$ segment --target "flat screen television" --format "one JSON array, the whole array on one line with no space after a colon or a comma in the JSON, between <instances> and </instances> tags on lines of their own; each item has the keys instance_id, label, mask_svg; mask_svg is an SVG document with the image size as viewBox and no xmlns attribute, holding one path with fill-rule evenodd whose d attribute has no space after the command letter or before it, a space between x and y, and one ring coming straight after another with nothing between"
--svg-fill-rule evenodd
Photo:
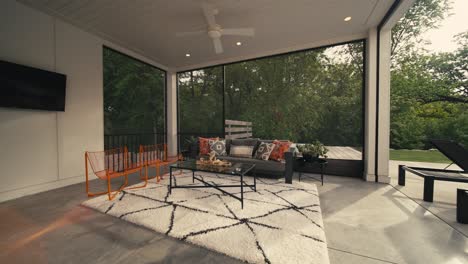
<instances>
[{"instance_id":1,"label":"flat screen television","mask_svg":"<svg viewBox=\"0 0 468 264\"><path fill-rule=\"evenodd\" d=\"M0 107L7 107L44 110L53 111L65 111L65 101L66 79L66 75L17 64L0 60Z\"/></svg>"}]
</instances>

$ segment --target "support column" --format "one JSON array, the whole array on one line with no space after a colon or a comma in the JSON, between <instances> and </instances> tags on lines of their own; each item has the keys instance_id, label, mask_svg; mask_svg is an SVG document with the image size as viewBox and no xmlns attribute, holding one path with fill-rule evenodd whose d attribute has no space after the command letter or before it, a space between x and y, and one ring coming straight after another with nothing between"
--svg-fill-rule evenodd
<instances>
[{"instance_id":1,"label":"support column","mask_svg":"<svg viewBox=\"0 0 468 264\"><path fill-rule=\"evenodd\" d=\"M377 106L378 110L377 117L377 161L376 165L377 179L378 182L386 183L390 183L389 170L389 161L390 139L390 81L391 73L390 75L391 62L390 58L391 52L391 27L387 28L382 28L380 31L379 47L378 84L378 89Z\"/></svg>"},{"instance_id":2,"label":"support column","mask_svg":"<svg viewBox=\"0 0 468 264\"><path fill-rule=\"evenodd\" d=\"M177 76L176 72L168 71L166 76L167 96L167 108L166 112L167 124L168 155L175 155L178 153L177 122Z\"/></svg>"},{"instance_id":3,"label":"support column","mask_svg":"<svg viewBox=\"0 0 468 264\"><path fill-rule=\"evenodd\" d=\"M375 170L376 144L376 106L377 64L377 28L372 28L369 32L366 42L365 59L366 57L365 80L366 84L365 89L365 130L364 169L364 180L369 181L376 181Z\"/></svg>"},{"instance_id":4,"label":"support column","mask_svg":"<svg viewBox=\"0 0 468 264\"><path fill-rule=\"evenodd\" d=\"M367 40L366 57L366 79L365 104L366 108L365 119L365 145L364 176L365 180L386 183L390 183L389 170L390 128L390 113L391 109L390 104L391 58L391 31L393 27L408 10L416 0L395 0L379 24L377 28L370 29Z\"/></svg>"}]
</instances>

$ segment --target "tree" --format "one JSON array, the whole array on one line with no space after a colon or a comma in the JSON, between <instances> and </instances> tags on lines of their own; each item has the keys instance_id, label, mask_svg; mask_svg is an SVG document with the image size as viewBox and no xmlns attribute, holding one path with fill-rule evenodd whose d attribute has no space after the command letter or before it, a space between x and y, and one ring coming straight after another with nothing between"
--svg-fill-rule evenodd
<instances>
[{"instance_id":1,"label":"tree","mask_svg":"<svg viewBox=\"0 0 468 264\"><path fill-rule=\"evenodd\" d=\"M394 65L399 59L404 58L406 54L410 54L417 50L424 48L419 44L423 43L423 44L428 42L423 38L423 34L432 29L439 27L441 22L448 16L451 9L452 2L449 0L417 0L400 21L393 27L391 39L392 39L391 51L392 61Z\"/></svg>"},{"instance_id":2,"label":"tree","mask_svg":"<svg viewBox=\"0 0 468 264\"><path fill-rule=\"evenodd\" d=\"M434 92L431 98L426 99L425 103L428 103L442 101L456 103L461 103L468 104L468 31L458 34L454 37L459 46L455 52L449 54L448 52L432 55L429 60L428 67L434 77L444 83L438 90Z\"/></svg>"},{"instance_id":3,"label":"tree","mask_svg":"<svg viewBox=\"0 0 468 264\"><path fill-rule=\"evenodd\" d=\"M104 87L104 102L105 134L161 133L164 133L164 123L165 118L164 113L164 72L156 68L109 49L104 49L103 55L104 67L103 81Z\"/></svg>"}]
</instances>

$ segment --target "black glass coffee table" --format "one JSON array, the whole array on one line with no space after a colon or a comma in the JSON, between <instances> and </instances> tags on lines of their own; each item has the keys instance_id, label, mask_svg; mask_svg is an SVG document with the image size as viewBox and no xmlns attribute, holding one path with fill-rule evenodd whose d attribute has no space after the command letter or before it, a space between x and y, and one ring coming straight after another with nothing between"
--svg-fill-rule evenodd
<instances>
[{"instance_id":1,"label":"black glass coffee table","mask_svg":"<svg viewBox=\"0 0 468 264\"><path fill-rule=\"evenodd\" d=\"M207 165L203 165L197 164L195 160L188 161L183 161L170 165L170 175L169 194L172 194L172 189L181 188L213 188L240 201L243 209L244 191L244 187L250 188L254 191L256 191L256 181L255 164L234 163L230 166L226 167ZM227 175L235 177L239 177L239 184L216 184L205 181L201 175L195 175L195 172L204 172ZM173 186L173 170L188 170L192 171L192 182L198 181L204 185L177 185L175 181ZM245 183L244 176L252 171L254 183L250 184ZM240 197L223 189L225 188L240 188Z\"/></svg>"}]
</instances>

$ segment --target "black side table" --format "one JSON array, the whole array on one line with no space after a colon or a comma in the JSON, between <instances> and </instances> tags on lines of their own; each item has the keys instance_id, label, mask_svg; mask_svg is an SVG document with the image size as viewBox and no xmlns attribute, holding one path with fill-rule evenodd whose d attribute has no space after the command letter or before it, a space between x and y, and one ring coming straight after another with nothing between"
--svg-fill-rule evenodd
<instances>
[{"instance_id":1,"label":"black side table","mask_svg":"<svg viewBox=\"0 0 468 264\"><path fill-rule=\"evenodd\" d=\"M302 173L304 172L303 169L305 168L314 166L314 164L318 164L320 168L321 179L321 183L323 187L324 177L324 168L327 166L328 162L327 160L319 158L311 161L307 161L305 160L301 157L300 157L296 159L297 163L297 170L299 173L299 182L301 181ZM316 178L309 176L309 178L319 181Z\"/></svg>"}]
</instances>

